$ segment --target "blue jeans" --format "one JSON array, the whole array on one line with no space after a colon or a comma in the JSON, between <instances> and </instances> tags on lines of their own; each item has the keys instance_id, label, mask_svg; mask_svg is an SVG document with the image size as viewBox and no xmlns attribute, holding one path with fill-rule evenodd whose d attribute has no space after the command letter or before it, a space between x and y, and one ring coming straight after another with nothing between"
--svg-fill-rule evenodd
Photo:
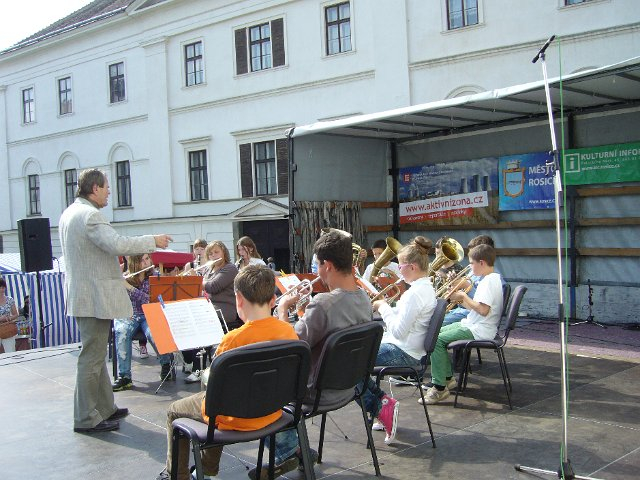
<instances>
[{"instance_id":1,"label":"blue jeans","mask_svg":"<svg viewBox=\"0 0 640 480\"><path fill-rule=\"evenodd\" d=\"M299 445L298 435L296 430L293 429L277 433L275 437L275 463L276 465L280 464L288 458L295 454ZM265 446L270 449L270 437L265 438Z\"/></svg>"},{"instance_id":2,"label":"blue jeans","mask_svg":"<svg viewBox=\"0 0 640 480\"><path fill-rule=\"evenodd\" d=\"M410 366L416 368L419 372L422 368L421 362L408 354L395 344L387 343L381 343L376 359L376 366ZM361 399L364 403L365 409L372 417L377 417L382 406L382 399L386 393L378 387L373 379L369 376L367 384ZM362 388L362 382L360 382L357 387L360 392Z\"/></svg>"},{"instance_id":3,"label":"blue jeans","mask_svg":"<svg viewBox=\"0 0 640 480\"><path fill-rule=\"evenodd\" d=\"M118 371L120 377L126 377L131 379L132 338L134 333L140 328L144 333L155 349L155 347L150 330L144 315L134 315L133 317L125 319L115 319L114 323L114 327L116 343L116 348L118 360ZM158 355L158 359L161 365L167 364L171 363L171 354Z\"/></svg>"},{"instance_id":4,"label":"blue jeans","mask_svg":"<svg viewBox=\"0 0 640 480\"><path fill-rule=\"evenodd\" d=\"M453 323L458 322L467 317L470 311L461 307L456 307L446 314L442 325L444 326L449 325Z\"/></svg>"}]
</instances>

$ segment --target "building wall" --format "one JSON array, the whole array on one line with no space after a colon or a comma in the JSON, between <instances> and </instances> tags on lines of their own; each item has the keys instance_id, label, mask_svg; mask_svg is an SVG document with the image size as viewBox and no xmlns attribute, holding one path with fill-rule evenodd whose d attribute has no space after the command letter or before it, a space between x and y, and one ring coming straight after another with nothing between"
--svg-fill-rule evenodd
<instances>
[{"instance_id":1,"label":"building wall","mask_svg":"<svg viewBox=\"0 0 640 480\"><path fill-rule=\"evenodd\" d=\"M241 198L239 144L283 138L285 129L321 120L389 109L436 100L466 92L485 90L540 79L539 65L531 65L531 58L550 33L558 34L564 72L612 63L638 54L640 12L632 0L594 0L583 5L561 7L561 0L518 2L518 10L507 0L479 0L481 24L447 32L445 0L424 2L420 0L350 1L353 51L337 55L325 56L323 8L339 2L279 0L216 1L192 0L188 2L165 2L149 9L107 19L0 56L0 230L6 251L18 251L16 221L27 216L28 202L27 173L40 174L42 215L51 219L55 254L60 253L54 229L65 206L63 169L97 167L108 170L113 193L105 214L123 234L170 232L175 238L174 249L186 250L195 237L222 238L231 247L243 220L282 218L288 202L286 194L271 197L277 204L251 206L256 198ZM233 30L283 17L286 64L264 71L237 76ZM190 202L187 153L192 148L205 148L208 155L209 201ZM205 83L191 87L184 87L184 45L196 41L204 42ZM132 207L116 208L114 163L123 160L131 161ZM127 101L109 104L108 64L125 62ZM57 116L56 80L67 75L73 76L73 115ZM21 124L21 88L35 87L36 123ZM555 45L548 53L550 75L558 74L560 61ZM379 181L388 199L391 191L386 179ZM326 182L326 196L331 198L331 182Z\"/></svg>"}]
</instances>

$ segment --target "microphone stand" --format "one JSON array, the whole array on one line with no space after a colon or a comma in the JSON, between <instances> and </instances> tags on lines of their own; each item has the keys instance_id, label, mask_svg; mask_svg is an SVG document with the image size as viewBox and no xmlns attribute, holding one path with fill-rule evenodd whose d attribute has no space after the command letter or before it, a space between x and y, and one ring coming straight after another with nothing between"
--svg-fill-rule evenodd
<instances>
[{"instance_id":1,"label":"microphone stand","mask_svg":"<svg viewBox=\"0 0 640 480\"><path fill-rule=\"evenodd\" d=\"M531 63L536 63L540 58L542 67L551 138L553 162L555 167L554 182L555 211L557 254L558 280L557 284L559 300L558 307L558 319L560 330L561 377L562 426L561 465L557 472L519 465L513 466L517 471L551 475L557 475L559 479L568 480L578 479L595 480L588 477L575 475L568 457L568 404L567 394L568 380L568 373L567 350L564 319L565 313L563 299L562 256L560 209L562 186L560 172L553 114L545 57L545 51L556 37L552 35L533 59Z\"/></svg>"}]
</instances>

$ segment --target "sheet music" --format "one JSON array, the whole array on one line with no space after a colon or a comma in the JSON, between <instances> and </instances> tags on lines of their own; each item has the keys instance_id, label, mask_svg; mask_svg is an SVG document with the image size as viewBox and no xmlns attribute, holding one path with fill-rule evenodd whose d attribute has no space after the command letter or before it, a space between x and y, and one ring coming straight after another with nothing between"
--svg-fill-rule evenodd
<instances>
[{"instance_id":1,"label":"sheet music","mask_svg":"<svg viewBox=\"0 0 640 480\"><path fill-rule=\"evenodd\" d=\"M204 298L170 303L165 304L163 311L175 343L179 350L192 349L215 344L219 344L224 334L213 305Z\"/></svg>"},{"instance_id":2,"label":"sheet music","mask_svg":"<svg viewBox=\"0 0 640 480\"><path fill-rule=\"evenodd\" d=\"M279 280L282 285L286 291L297 285L301 283L301 281L296 275L290 274L292 275L288 275L279 277Z\"/></svg>"}]
</instances>

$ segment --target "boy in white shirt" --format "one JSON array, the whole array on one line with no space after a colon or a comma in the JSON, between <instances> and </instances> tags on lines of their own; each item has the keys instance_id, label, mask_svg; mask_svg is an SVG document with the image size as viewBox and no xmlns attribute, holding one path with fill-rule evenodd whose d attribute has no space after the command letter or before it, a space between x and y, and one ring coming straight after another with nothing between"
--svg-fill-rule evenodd
<instances>
[{"instance_id":1,"label":"boy in white shirt","mask_svg":"<svg viewBox=\"0 0 640 480\"><path fill-rule=\"evenodd\" d=\"M469 251L469 261L472 266L473 275L482 277L472 298L462 291L452 293L450 297L451 301L457 302L470 311L467 317L458 322L442 327L438 336L435 349L431 355L432 387L426 392L425 399L428 404L434 404L450 396L449 388L453 388L455 384L451 362L447 350L447 345L456 340L479 340L495 338L502 310L503 303L501 278L499 274L494 272L495 251L490 245L478 245Z\"/></svg>"}]
</instances>

